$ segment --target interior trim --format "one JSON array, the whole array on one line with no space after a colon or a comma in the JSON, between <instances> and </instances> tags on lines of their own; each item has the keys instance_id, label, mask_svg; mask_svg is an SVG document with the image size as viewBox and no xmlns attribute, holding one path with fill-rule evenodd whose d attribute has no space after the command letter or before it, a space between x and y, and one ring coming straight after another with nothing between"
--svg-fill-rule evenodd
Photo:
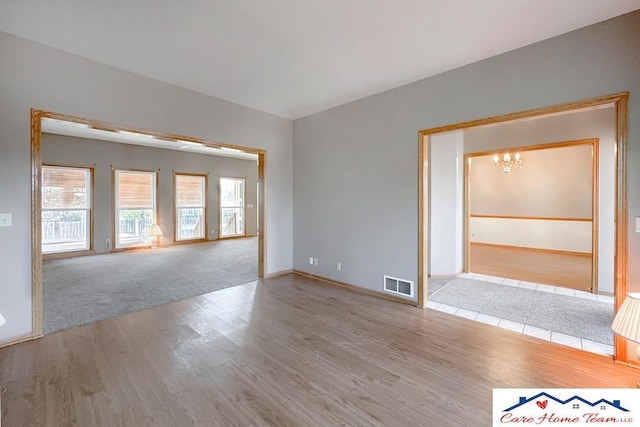
<instances>
[{"instance_id":1,"label":"interior trim","mask_svg":"<svg viewBox=\"0 0 640 427\"><path fill-rule=\"evenodd\" d=\"M528 247L509 245L494 244L490 243L474 242L470 242L470 246L475 246L491 247L500 248L511 248L521 250L536 252L552 253L557 254L566 255L570 255L586 257L591 257L592 253L570 251L550 249Z\"/></svg>"},{"instance_id":2,"label":"interior trim","mask_svg":"<svg viewBox=\"0 0 640 427\"><path fill-rule=\"evenodd\" d=\"M533 216L521 216L499 215L491 215L471 214L469 218L484 218L507 219L535 220L556 221L565 221L586 222L590 222L593 220L590 218L582 218L560 217L555 217Z\"/></svg>"},{"instance_id":3,"label":"interior trim","mask_svg":"<svg viewBox=\"0 0 640 427\"><path fill-rule=\"evenodd\" d=\"M330 285L338 286L346 289L350 291L392 301L414 306L416 306L416 302L413 300L386 294L381 292L372 290L327 278L322 276L320 276L294 269L291 273L304 277L320 281Z\"/></svg>"},{"instance_id":4,"label":"interior trim","mask_svg":"<svg viewBox=\"0 0 640 427\"><path fill-rule=\"evenodd\" d=\"M47 118L74 122L91 126L98 129L113 131L121 130L150 135L163 140L174 141L180 140L193 142L216 148L230 148L258 155L258 182L260 187L258 204L259 220L258 249L258 275L260 279L266 275L267 255L267 233L265 217L267 210L266 172L267 150L241 146L174 134L153 131L108 123L100 121L45 110L31 109L30 114L31 187L32 217L31 221L32 263L32 331L28 338L23 337L9 341L6 345L42 337L43 331L42 259L41 236L42 229L41 214L41 168L42 162L41 151L42 119Z\"/></svg>"},{"instance_id":5,"label":"interior trim","mask_svg":"<svg viewBox=\"0 0 640 427\"><path fill-rule=\"evenodd\" d=\"M418 207L418 297L420 307L426 306L426 293L428 264L428 201L429 157L428 145L430 135L486 125L550 114L609 104L616 105L616 163L616 202L615 253L614 280L615 310L619 309L627 294L628 257L627 242L628 213L627 186L627 154L628 106L629 92L622 92L614 94L502 115L419 130L418 135L419 146ZM614 339L614 360L626 364L630 359L627 348L627 341L616 335Z\"/></svg>"},{"instance_id":6,"label":"interior trim","mask_svg":"<svg viewBox=\"0 0 640 427\"><path fill-rule=\"evenodd\" d=\"M292 274L294 271L291 269L285 269L287 270L283 270L276 272L268 274L263 278L265 279L273 279L290 274Z\"/></svg>"},{"instance_id":7,"label":"interior trim","mask_svg":"<svg viewBox=\"0 0 640 427\"><path fill-rule=\"evenodd\" d=\"M0 340L0 348L6 347L17 344L23 342L29 341L34 339L34 337L31 333L26 333L28 334L23 334L12 337L6 339Z\"/></svg>"},{"instance_id":8,"label":"interior trim","mask_svg":"<svg viewBox=\"0 0 640 427\"><path fill-rule=\"evenodd\" d=\"M466 250L464 256L465 271L470 271L470 261L469 257L471 242L469 237L470 223L470 218L475 217L515 219L550 220L591 222L592 237L591 242L591 276L591 293L598 293L598 270L599 234L599 191L599 138L589 138L588 139L565 141L513 148L508 150L524 152L547 149L552 149L584 145L591 146L592 153L591 162L592 184L591 193L591 218L569 218L500 216L478 215L470 215L470 190L469 159L495 153L495 151L465 154L464 184L465 200L465 234ZM585 253L567 251L566 254L583 254ZM558 254L564 251L557 251Z\"/></svg>"}]
</instances>

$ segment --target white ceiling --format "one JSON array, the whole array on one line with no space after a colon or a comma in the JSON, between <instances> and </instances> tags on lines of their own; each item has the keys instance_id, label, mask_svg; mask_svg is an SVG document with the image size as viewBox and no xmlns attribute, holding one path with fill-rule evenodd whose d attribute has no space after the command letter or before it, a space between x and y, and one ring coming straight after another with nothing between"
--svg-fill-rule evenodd
<instances>
[{"instance_id":1,"label":"white ceiling","mask_svg":"<svg viewBox=\"0 0 640 427\"><path fill-rule=\"evenodd\" d=\"M0 30L143 75L280 116L295 119L551 37L640 8L640 0L250 0L114 0L104 1L72 0L0 0Z\"/></svg>"},{"instance_id":2,"label":"white ceiling","mask_svg":"<svg viewBox=\"0 0 640 427\"><path fill-rule=\"evenodd\" d=\"M223 157L229 157L257 161L259 155L229 148L218 148L207 146L203 144L180 140L167 140L158 138L149 134L145 134L125 131L113 131L97 129L93 128L89 125L54 119L42 118L42 131L46 133L98 140L134 145L165 149Z\"/></svg>"}]
</instances>

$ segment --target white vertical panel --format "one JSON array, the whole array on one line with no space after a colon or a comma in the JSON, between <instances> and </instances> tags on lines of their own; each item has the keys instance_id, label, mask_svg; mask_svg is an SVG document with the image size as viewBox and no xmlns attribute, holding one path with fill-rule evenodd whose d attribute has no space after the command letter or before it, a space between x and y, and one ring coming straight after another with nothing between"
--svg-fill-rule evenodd
<instances>
[{"instance_id":1,"label":"white vertical panel","mask_svg":"<svg viewBox=\"0 0 640 427\"><path fill-rule=\"evenodd\" d=\"M429 275L445 275L456 274L462 269L463 225L463 194L462 190L463 156L463 131L458 131L445 134L432 136L430 142L430 159L429 163L430 171L430 214L429 218L430 236L429 242L430 248Z\"/></svg>"}]
</instances>

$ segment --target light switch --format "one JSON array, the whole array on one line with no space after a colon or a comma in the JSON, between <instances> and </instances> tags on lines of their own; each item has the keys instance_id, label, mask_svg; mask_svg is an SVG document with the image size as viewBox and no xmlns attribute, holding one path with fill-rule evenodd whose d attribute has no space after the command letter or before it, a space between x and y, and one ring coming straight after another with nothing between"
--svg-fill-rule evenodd
<instances>
[{"instance_id":1,"label":"light switch","mask_svg":"<svg viewBox=\"0 0 640 427\"><path fill-rule=\"evenodd\" d=\"M247 208L251 209L254 208L254 204L249 204L248 203Z\"/></svg>"},{"instance_id":2,"label":"light switch","mask_svg":"<svg viewBox=\"0 0 640 427\"><path fill-rule=\"evenodd\" d=\"M635 220L635 232L640 233L640 217L636 217Z\"/></svg>"},{"instance_id":3,"label":"light switch","mask_svg":"<svg viewBox=\"0 0 640 427\"><path fill-rule=\"evenodd\" d=\"M12 214L10 213L3 213L1 214L0 215L0 227L10 227L12 224Z\"/></svg>"}]
</instances>

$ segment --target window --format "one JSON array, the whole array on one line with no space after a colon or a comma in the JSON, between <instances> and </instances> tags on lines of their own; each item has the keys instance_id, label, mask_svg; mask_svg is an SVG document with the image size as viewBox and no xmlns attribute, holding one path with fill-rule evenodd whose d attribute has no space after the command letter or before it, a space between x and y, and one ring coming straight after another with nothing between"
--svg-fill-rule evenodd
<instances>
[{"instance_id":1,"label":"window","mask_svg":"<svg viewBox=\"0 0 640 427\"><path fill-rule=\"evenodd\" d=\"M151 241L147 234L152 225L156 223L156 172L151 172L115 170L115 187L115 249L150 245Z\"/></svg>"},{"instance_id":2,"label":"window","mask_svg":"<svg viewBox=\"0 0 640 427\"><path fill-rule=\"evenodd\" d=\"M46 254L75 251L90 250L91 246L90 236L91 232L91 169L70 167L42 166L42 253Z\"/></svg>"},{"instance_id":3,"label":"window","mask_svg":"<svg viewBox=\"0 0 640 427\"><path fill-rule=\"evenodd\" d=\"M220 178L220 237L224 237L241 236L245 234L244 219L244 188L245 180L242 178Z\"/></svg>"},{"instance_id":4,"label":"window","mask_svg":"<svg viewBox=\"0 0 640 427\"><path fill-rule=\"evenodd\" d=\"M175 205L176 209L175 214L175 241L204 239L206 236L206 226L205 222L206 214L206 175L179 174L175 174Z\"/></svg>"}]
</instances>

